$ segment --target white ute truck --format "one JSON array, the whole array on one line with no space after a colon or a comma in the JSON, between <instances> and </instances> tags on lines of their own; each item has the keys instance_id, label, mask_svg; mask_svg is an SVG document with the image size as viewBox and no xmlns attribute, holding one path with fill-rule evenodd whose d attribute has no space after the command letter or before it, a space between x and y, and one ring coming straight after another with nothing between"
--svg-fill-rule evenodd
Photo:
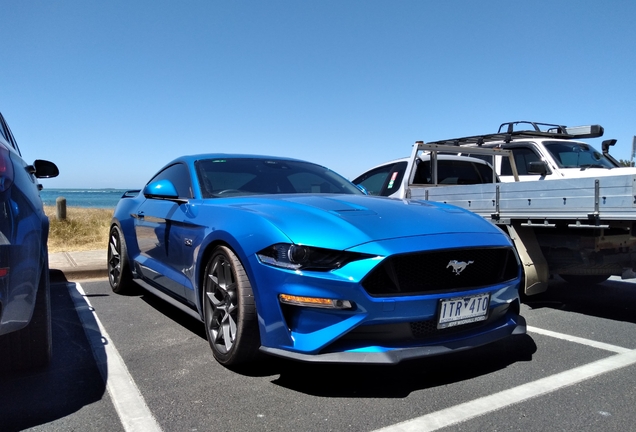
<instances>
[{"instance_id":1,"label":"white ute truck","mask_svg":"<svg viewBox=\"0 0 636 432\"><path fill-rule=\"evenodd\" d=\"M604 140L601 152L578 140L603 136L603 128L599 125L572 127L523 121L504 123L496 133L425 143L419 140L415 143L410 158L387 163L369 170L352 182L363 185L375 182L375 194L402 199L406 198L439 201L459 206L479 214L496 224L509 234L517 249L525 271L525 295L531 295L546 291L551 276L558 275L567 281L587 284L603 282L612 275L633 279L636 260L636 168L623 167L608 153L615 140ZM455 173L448 173L449 165L443 161L461 154L486 161L496 169L487 183L479 180L466 169L466 163ZM529 125L528 129L520 129L520 125Z\"/></svg>"}]
</instances>

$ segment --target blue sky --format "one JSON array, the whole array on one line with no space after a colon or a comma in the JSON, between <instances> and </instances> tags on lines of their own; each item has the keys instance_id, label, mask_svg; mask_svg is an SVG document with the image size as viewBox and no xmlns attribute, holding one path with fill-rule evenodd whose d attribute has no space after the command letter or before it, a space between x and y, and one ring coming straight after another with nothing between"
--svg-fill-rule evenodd
<instances>
[{"instance_id":1,"label":"blue sky","mask_svg":"<svg viewBox=\"0 0 636 432\"><path fill-rule=\"evenodd\" d=\"M300 158L325 165L351 179L374 164L408 155L414 140L427 141L493 132L505 121L527 120L568 125L602 124L607 138L619 139L612 153L619 159L631 159L632 136L636 135L636 4L633 0L579 1L379 1L327 0L323 1L83 0L1 0L0 109L8 121L26 160L48 159L60 166L60 177L42 181L46 188L139 188L163 165L179 155L212 152L265 154ZM599 149L601 139L589 140Z\"/></svg>"}]
</instances>

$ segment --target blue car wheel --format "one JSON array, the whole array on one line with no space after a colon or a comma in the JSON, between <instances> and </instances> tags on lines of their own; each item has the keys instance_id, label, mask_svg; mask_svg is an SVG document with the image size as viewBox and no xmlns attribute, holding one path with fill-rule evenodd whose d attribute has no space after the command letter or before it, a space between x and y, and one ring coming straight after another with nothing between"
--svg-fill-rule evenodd
<instances>
[{"instance_id":1,"label":"blue car wheel","mask_svg":"<svg viewBox=\"0 0 636 432\"><path fill-rule=\"evenodd\" d=\"M224 246L217 246L214 251L205 269L205 275L203 297L203 305L204 319L207 337L215 357L222 365L231 366L246 362L253 359L258 353L260 341L255 303L251 284L241 263L234 253L228 248Z\"/></svg>"},{"instance_id":2,"label":"blue car wheel","mask_svg":"<svg viewBox=\"0 0 636 432\"><path fill-rule=\"evenodd\" d=\"M108 249L108 269L109 281L113 292L121 294L130 290L133 284L131 271L129 266L126 245L120 229L117 225L113 225L110 231Z\"/></svg>"}]
</instances>

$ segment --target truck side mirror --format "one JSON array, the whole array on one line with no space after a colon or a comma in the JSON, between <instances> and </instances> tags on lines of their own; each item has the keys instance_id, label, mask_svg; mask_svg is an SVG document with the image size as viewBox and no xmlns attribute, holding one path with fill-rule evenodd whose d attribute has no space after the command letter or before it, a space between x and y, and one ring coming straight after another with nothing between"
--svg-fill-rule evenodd
<instances>
[{"instance_id":1,"label":"truck side mirror","mask_svg":"<svg viewBox=\"0 0 636 432\"><path fill-rule=\"evenodd\" d=\"M528 163L528 174L538 174L542 176L545 176L548 172L547 166L546 166L545 162L541 161L533 161Z\"/></svg>"}]
</instances>

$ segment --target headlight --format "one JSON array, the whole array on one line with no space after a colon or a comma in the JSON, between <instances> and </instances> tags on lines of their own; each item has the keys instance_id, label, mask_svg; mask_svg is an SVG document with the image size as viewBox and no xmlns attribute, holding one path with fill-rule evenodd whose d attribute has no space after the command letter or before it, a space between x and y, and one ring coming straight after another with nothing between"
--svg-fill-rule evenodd
<instances>
[{"instance_id":1,"label":"headlight","mask_svg":"<svg viewBox=\"0 0 636 432\"><path fill-rule=\"evenodd\" d=\"M292 244L281 243L270 246L256 253L261 262L272 266L294 270L303 270L326 271L337 269L342 267L348 263L354 261L372 257L371 255L314 247Z\"/></svg>"}]
</instances>

